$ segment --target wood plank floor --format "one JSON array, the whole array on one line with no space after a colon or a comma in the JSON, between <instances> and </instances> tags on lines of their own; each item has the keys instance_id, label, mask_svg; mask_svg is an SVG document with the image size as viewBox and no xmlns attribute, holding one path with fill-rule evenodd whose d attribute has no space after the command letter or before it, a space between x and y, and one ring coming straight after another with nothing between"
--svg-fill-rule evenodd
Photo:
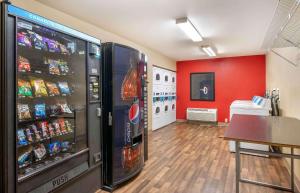
<instances>
[{"instance_id":1,"label":"wood plank floor","mask_svg":"<svg viewBox=\"0 0 300 193\"><path fill-rule=\"evenodd\" d=\"M225 127L204 125L187 123L175 123L149 134L149 158L142 172L133 180L115 191L117 193L235 193L235 161L234 154L229 153L228 146L228 142L221 138L224 132ZM242 177L253 179L284 186L289 186L289 174L282 159L277 158L271 158L267 159L254 156L250 156L242 155ZM272 189L246 184L241 184L241 193L282 193L282 191L276 191ZM96 193L106 193L100 190Z\"/></svg>"}]
</instances>

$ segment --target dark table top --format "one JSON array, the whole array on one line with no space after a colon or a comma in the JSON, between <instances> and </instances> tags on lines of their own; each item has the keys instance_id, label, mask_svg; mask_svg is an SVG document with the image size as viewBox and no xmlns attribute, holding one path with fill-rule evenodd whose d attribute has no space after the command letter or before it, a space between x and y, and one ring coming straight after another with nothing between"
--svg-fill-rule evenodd
<instances>
[{"instance_id":1,"label":"dark table top","mask_svg":"<svg viewBox=\"0 0 300 193\"><path fill-rule=\"evenodd\" d=\"M231 122L225 132L224 139L227 140L231 140L243 142L249 142L261 144L265 144L278 146L289 147L300 148L300 120L294 118L282 117L268 116L246 115L233 115Z\"/></svg>"}]
</instances>

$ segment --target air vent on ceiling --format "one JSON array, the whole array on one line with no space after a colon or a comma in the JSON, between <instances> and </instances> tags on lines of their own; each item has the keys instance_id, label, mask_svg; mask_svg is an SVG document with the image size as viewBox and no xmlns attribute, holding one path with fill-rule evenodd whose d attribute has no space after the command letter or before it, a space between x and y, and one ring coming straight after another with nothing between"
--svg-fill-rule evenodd
<instances>
[{"instance_id":1,"label":"air vent on ceiling","mask_svg":"<svg viewBox=\"0 0 300 193\"><path fill-rule=\"evenodd\" d=\"M281 57L290 63L295 66L300 66L300 0L279 0L278 5L276 10L272 21L266 34L262 47L265 49L270 49L274 53ZM287 48L292 51L293 54L284 54L287 52L282 52L282 48Z\"/></svg>"}]
</instances>

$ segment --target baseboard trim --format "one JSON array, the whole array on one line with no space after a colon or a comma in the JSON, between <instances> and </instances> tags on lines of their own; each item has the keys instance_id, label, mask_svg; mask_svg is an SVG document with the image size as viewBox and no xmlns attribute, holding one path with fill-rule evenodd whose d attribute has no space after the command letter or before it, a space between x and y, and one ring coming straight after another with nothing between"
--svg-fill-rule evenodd
<instances>
[{"instance_id":1,"label":"baseboard trim","mask_svg":"<svg viewBox=\"0 0 300 193\"><path fill-rule=\"evenodd\" d=\"M187 122L187 120L185 119L177 119L176 122L181 123Z\"/></svg>"}]
</instances>

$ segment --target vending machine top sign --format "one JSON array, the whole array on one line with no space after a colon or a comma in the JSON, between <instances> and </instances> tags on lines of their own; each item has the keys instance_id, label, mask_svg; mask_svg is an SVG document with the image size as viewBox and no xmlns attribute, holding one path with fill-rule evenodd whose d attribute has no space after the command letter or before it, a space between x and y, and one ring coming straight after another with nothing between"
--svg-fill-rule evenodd
<instances>
[{"instance_id":1,"label":"vending machine top sign","mask_svg":"<svg viewBox=\"0 0 300 193\"><path fill-rule=\"evenodd\" d=\"M68 27L52 21L40 16L27 11L12 5L8 5L8 13L22 18L33 22L38 24L43 25L52 29L66 33L82 39L91 42L91 43L100 44L100 40L96 38L83 33Z\"/></svg>"}]
</instances>

